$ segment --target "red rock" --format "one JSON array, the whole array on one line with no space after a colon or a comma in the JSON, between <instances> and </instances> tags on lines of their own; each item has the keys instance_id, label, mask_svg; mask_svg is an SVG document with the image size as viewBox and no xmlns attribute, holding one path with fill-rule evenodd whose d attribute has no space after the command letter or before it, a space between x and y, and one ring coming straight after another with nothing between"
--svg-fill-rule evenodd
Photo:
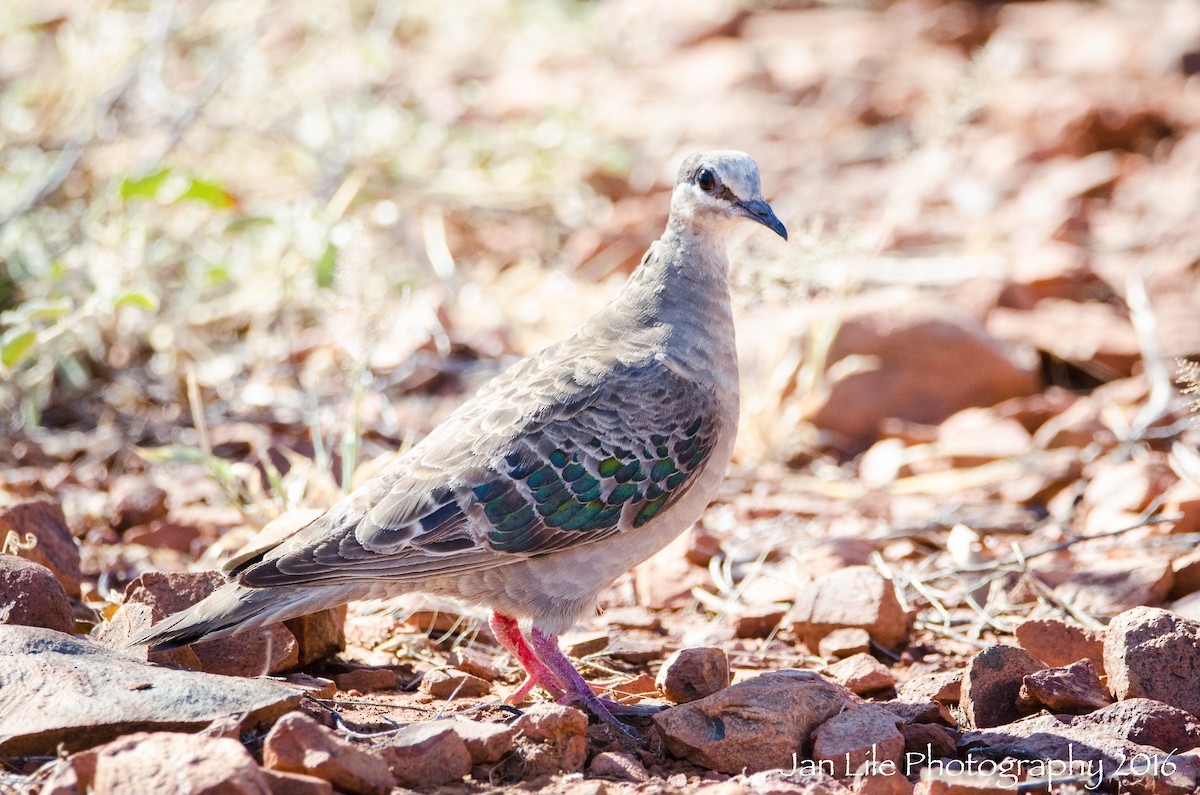
<instances>
[{"instance_id":1,"label":"red rock","mask_svg":"<svg viewBox=\"0 0 1200 795\"><path fill-rule=\"evenodd\" d=\"M1083 448L1094 442L1105 450L1117 442L1115 435L1100 418L1104 403L1093 394L1081 397L1074 403L1060 414L1049 419L1033 435L1033 446L1038 449Z\"/></svg>"},{"instance_id":2,"label":"red rock","mask_svg":"<svg viewBox=\"0 0 1200 795\"><path fill-rule=\"evenodd\" d=\"M1032 394L1038 388L1038 360L1032 349L1004 344L989 334L977 321L944 300L928 298L908 289L878 291L853 297L826 358L829 368L851 355L871 358L874 366L844 375L830 383L828 394L810 417L815 426L832 434L845 449L866 448L877 436L881 422L889 417L935 425L965 407L993 405L1011 397Z\"/></svg>"},{"instance_id":3,"label":"red rock","mask_svg":"<svg viewBox=\"0 0 1200 795\"><path fill-rule=\"evenodd\" d=\"M992 460L1017 457L1028 453L1031 447L1030 433L1016 419L999 417L992 408L967 408L956 413L938 425L937 449L939 454L949 459L951 465L957 467L978 465Z\"/></svg>"},{"instance_id":4,"label":"red rock","mask_svg":"<svg viewBox=\"0 0 1200 795\"><path fill-rule=\"evenodd\" d=\"M623 703L637 703L645 697L658 698L660 694L654 678L646 672L635 677L607 685L605 689L605 696Z\"/></svg>"},{"instance_id":5,"label":"red rock","mask_svg":"<svg viewBox=\"0 0 1200 795\"><path fill-rule=\"evenodd\" d=\"M998 773L989 773L967 771L956 768L926 768L921 770L920 780L914 788L914 795L1012 795L1014 789L1011 778Z\"/></svg>"},{"instance_id":6,"label":"red rock","mask_svg":"<svg viewBox=\"0 0 1200 795\"><path fill-rule=\"evenodd\" d=\"M500 678L500 671L496 666L492 656L479 650L467 647L461 647L451 651L447 661L451 667L489 682L494 682Z\"/></svg>"},{"instance_id":7,"label":"red rock","mask_svg":"<svg viewBox=\"0 0 1200 795\"><path fill-rule=\"evenodd\" d=\"M870 655L861 652L827 667L824 673L856 694L863 695L895 687L895 679L890 669Z\"/></svg>"},{"instance_id":8,"label":"red rock","mask_svg":"<svg viewBox=\"0 0 1200 795\"><path fill-rule=\"evenodd\" d=\"M1102 785L1109 790L1140 795L1158 795L1162 793L1189 795L1200 785L1200 759L1186 755L1170 755L1150 746L1140 745L1107 733L1087 721L1087 716L1046 715L1040 714L1000 727L964 733L961 744L972 748L1021 749L1021 753L1061 762L1059 779L1075 773L1089 776L1088 785L1094 790ZM1128 764L1136 757L1138 764Z\"/></svg>"},{"instance_id":9,"label":"red rock","mask_svg":"<svg viewBox=\"0 0 1200 795\"><path fill-rule=\"evenodd\" d=\"M451 669L435 669L427 672L422 678L418 689L440 699L461 698L471 698L483 696L491 692L491 685L485 680L469 674Z\"/></svg>"},{"instance_id":10,"label":"red rock","mask_svg":"<svg viewBox=\"0 0 1200 795\"><path fill-rule=\"evenodd\" d=\"M870 636L865 629L854 627L833 630L819 641L818 648L819 655L823 657L832 657L845 658L862 653L870 652Z\"/></svg>"},{"instance_id":11,"label":"red rock","mask_svg":"<svg viewBox=\"0 0 1200 795\"><path fill-rule=\"evenodd\" d=\"M650 776L647 770L636 757L628 753L607 751L596 754L588 766L588 773L594 776L626 781L639 782L649 781Z\"/></svg>"},{"instance_id":12,"label":"red rock","mask_svg":"<svg viewBox=\"0 0 1200 795\"><path fill-rule=\"evenodd\" d=\"M657 688L671 701L677 704L691 702L708 696L728 686L730 682L728 659L723 649L709 647L698 647L678 650L670 655L660 669L656 681Z\"/></svg>"},{"instance_id":13,"label":"red rock","mask_svg":"<svg viewBox=\"0 0 1200 795\"><path fill-rule=\"evenodd\" d=\"M200 662L200 670L210 673L233 676L255 676L287 670L297 666L299 657L297 640L281 623L249 630L229 637L195 643L189 646ZM122 607L113 618L113 623L118 624L118 617L132 605L148 605L154 623L201 600L225 581L218 572L146 572L127 586ZM142 628L128 621L132 632Z\"/></svg>"},{"instance_id":14,"label":"red rock","mask_svg":"<svg viewBox=\"0 0 1200 795\"><path fill-rule=\"evenodd\" d=\"M263 768L262 771L271 795L333 795L334 791L330 783L320 778L301 774L272 770Z\"/></svg>"},{"instance_id":15,"label":"red rock","mask_svg":"<svg viewBox=\"0 0 1200 795\"><path fill-rule=\"evenodd\" d=\"M898 700L908 702L936 701L947 704L959 702L961 694L961 685L964 671L959 670L922 675L902 684L897 688Z\"/></svg>"},{"instance_id":16,"label":"red rock","mask_svg":"<svg viewBox=\"0 0 1200 795\"><path fill-rule=\"evenodd\" d=\"M947 727L929 723L901 723L898 727L904 738L905 760L916 760L920 758L920 766L928 765L933 760L944 758L953 758L957 756L957 745L955 737ZM919 765L915 763L907 766L910 771Z\"/></svg>"},{"instance_id":17,"label":"red rock","mask_svg":"<svg viewBox=\"0 0 1200 795\"><path fill-rule=\"evenodd\" d=\"M589 632L580 634L575 633L566 635L561 639L562 649L567 656L578 659L602 653L609 649L611 641L607 632Z\"/></svg>"},{"instance_id":18,"label":"red rock","mask_svg":"<svg viewBox=\"0 0 1200 795\"><path fill-rule=\"evenodd\" d=\"M71 604L63 587L50 569L26 559L6 554L0 554L0 624L11 624L27 626L42 627L73 635L75 628L75 621Z\"/></svg>"},{"instance_id":19,"label":"red rock","mask_svg":"<svg viewBox=\"0 0 1200 795\"><path fill-rule=\"evenodd\" d=\"M337 684L332 680L303 673L292 673L285 678L287 682L304 688L312 697L328 699L336 696Z\"/></svg>"},{"instance_id":20,"label":"red rock","mask_svg":"<svg viewBox=\"0 0 1200 795\"><path fill-rule=\"evenodd\" d=\"M378 754L367 751L340 737L301 712L292 712L280 719L266 736L263 747L263 766L270 769L315 776L331 783L335 789L356 795L387 795L395 785L396 781L387 764Z\"/></svg>"},{"instance_id":21,"label":"red rock","mask_svg":"<svg viewBox=\"0 0 1200 795\"><path fill-rule=\"evenodd\" d=\"M1189 751L1200 747L1200 719L1183 710L1149 699L1131 698L1101 708L1075 720L1074 724L1094 727L1105 732L1141 745L1149 745L1170 753Z\"/></svg>"},{"instance_id":22,"label":"red rock","mask_svg":"<svg viewBox=\"0 0 1200 795\"><path fill-rule=\"evenodd\" d=\"M161 732L153 733L139 732L75 755L46 782L42 792L58 795L124 795L135 792L144 795L267 795L270 791L266 776L240 742L234 739L209 737L199 734Z\"/></svg>"},{"instance_id":23,"label":"red rock","mask_svg":"<svg viewBox=\"0 0 1200 795\"><path fill-rule=\"evenodd\" d=\"M998 308L989 315L986 331L997 338L1011 343L1030 346L1085 369L1099 367L1108 373L1128 376L1141 355L1134 330L1127 314L1111 304L1096 302L1081 302L1047 297L1029 310Z\"/></svg>"},{"instance_id":24,"label":"red rock","mask_svg":"<svg viewBox=\"0 0 1200 795\"><path fill-rule=\"evenodd\" d=\"M1149 698L1185 710L1193 715L1200 716L1200 688L1195 687L1200 678L1200 622L1189 620L1158 608L1138 607L1120 614L1109 623L1104 649L1105 666L1111 691L1118 700L1133 698Z\"/></svg>"},{"instance_id":25,"label":"red rock","mask_svg":"<svg viewBox=\"0 0 1200 795\"><path fill-rule=\"evenodd\" d=\"M512 750L517 731L515 726L507 724L484 722L461 719L446 721L464 742L474 764L490 764L498 761Z\"/></svg>"},{"instance_id":26,"label":"red rock","mask_svg":"<svg viewBox=\"0 0 1200 795\"><path fill-rule=\"evenodd\" d=\"M156 548L172 549L184 553L189 553L194 543L203 536L202 530L198 527L161 520L157 520L147 525L139 525L132 527L122 535L122 542Z\"/></svg>"},{"instance_id":27,"label":"red rock","mask_svg":"<svg viewBox=\"0 0 1200 795\"><path fill-rule=\"evenodd\" d=\"M705 698L678 706L655 715L653 721L670 753L707 769L733 774L777 768L790 768L796 749L801 748L815 728L840 711L853 697L848 691L823 679L815 673L796 670L784 670L766 673L723 689Z\"/></svg>"},{"instance_id":28,"label":"red rock","mask_svg":"<svg viewBox=\"0 0 1200 795\"><path fill-rule=\"evenodd\" d=\"M149 476L140 474L127 474L119 477L113 484L109 492L109 520L112 526L119 531L139 525L144 525L165 517L167 513L167 493L153 482Z\"/></svg>"},{"instance_id":29,"label":"red rock","mask_svg":"<svg viewBox=\"0 0 1200 795\"><path fill-rule=\"evenodd\" d=\"M392 737L390 743L383 751L389 769L401 786L426 788L444 785L461 779L470 772L472 757L464 741L449 721L440 720L431 722L414 724L406 727Z\"/></svg>"},{"instance_id":30,"label":"red rock","mask_svg":"<svg viewBox=\"0 0 1200 795\"><path fill-rule=\"evenodd\" d=\"M738 638L767 638L776 630L786 613L783 608L761 607L759 608L749 608L740 612L733 618L734 628L734 636Z\"/></svg>"},{"instance_id":31,"label":"red rock","mask_svg":"<svg viewBox=\"0 0 1200 795\"><path fill-rule=\"evenodd\" d=\"M903 764L899 765L894 769L886 766L879 768L872 768L868 761L865 766L854 774L852 791L857 795L911 795L914 786L903 774Z\"/></svg>"},{"instance_id":32,"label":"red rock","mask_svg":"<svg viewBox=\"0 0 1200 795\"><path fill-rule=\"evenodd\" d=\"M542 703L534 705L512 724L522 738L531 742L521 742L517 748L512 760L515 767L531 778L553 772L575 773L582 770L587 759L588 744L587 735L588 717L578 709L555 704Z\"/></svg>"},{"instance_id":33,"label":"red rock","mask_svg":"<svg viewBox=\"0 0 1200 795\"><path fill-rule=\"evenodd\" d=\"M1126 559L1106 559L1090 561L1073 575L1071 579L1055 588L1055 595L1074 608L1097 615L1112 616L1138 606L1162 604L1171 588L1172 574L1169 558L1141 556Z\"/></svg>"},{"instance_id":34,"label":"red rock","mask_svg":"<svg viewBox=\"0 0 1200 795\"><path fill-rule=\"evenodd\" d=\"M1019 718L1021 713L1017 705L1017 699L1024 677L1046 667L1024 650L1014 646L994 645L981 651L973 657L962 680L961 701L962 715L968 727L979 728L1003 725Z\"/></svg>"},{"instance_id":35,"label":"red rock","mask_svg":"<svg viewBox=\"0 0 1200 795\"><path fill-rule=\"evenodd\" d=\"M79 547L65 521L61 507L56 503L43 500L34 500L13 505L0 510L0 544L12 533L18 543L15 555L47 567L57 578L68 597L79 598L81 578Z\"/></svg>"},{"instance_id":36,"label":"red rock","mask_svg":"<svg viewBox=\"0 0 1200 795\"><path fill-rule=\"evenodd\" d=\"M909 724L936 723L948 726L953 726L957 725L955 718L944 704L936 701L912 702L895 700L891 701L879 701L873 702L900 718L903 722Z\"/></svg>"},{"instance_id":37,"label":"red rock","mask_svg":"<svg viewBox=\"0 0 1200 795\"><path fill-rule=\"evenodd\" d=\"M1104 672L1103 650L1105 630L1087 628L1056 619L1038 619L1025 621L1018 625L1014 633L1019 645L1039 660L1052 667L1062 667L1086 659L1091 661L1099 674Z\"/></svg>"},{"instance_id":38,"label":"red rock","mask_svg":"<svg viewBox=\"0 0 1200 795\"><path fill-rule=\"evenodd\" d=\"M344 650L346 645L345 630L345 623L347 612L346 605L299 617L283 622L288 631L296 638L297 645L298 665L304 666Z\"/></svg>"},{"instance_id":39,"label":"red rock","mask_svg":"<svg viewBox=\"0 0 1200 795\"><path fill-rule=\"evenodd\" d=\"M152 651L146 646L128 646L128 639L154 623L154 609L148 604L130 603L121 606L110 619L98 625L91 634L93 639L111 648L120 650L124 655L147 662L175 666L195 671L202 670L202 662L190 645L163 651Z\"/></svg>"},{"instance_id":40,"label":"red rock","mask_svg":"<svg viewBox=\"0 0 1200 795\"><path fill-rule=\"evenodd\" d=\"M1024 703L1030 703L1034 710L1042 705L1053 713L1084 714L1108 705L1112 701L1107 689L1101 682L1090 660L1082 660L1065 667L1051 668L1034 672L1025 677L1018 699Z\"/></svg>"},{"instance_id":41,"label":"red rock","mask_svg":"<svg viewBox=\"0 0 1200 795\"><path fill-rule=\"evenodd\" d=\"M1200 590L1200 549L1196 549L1172 561L1172 586L1168 597L1173 600L1177 600Z\"/></svg>"},{"instance_id":42,"label":"red rock","mask_svg":"<svg viewBox=\"0 0 1200 795\"><path fill-rule=\"evenodd\" d=\"M834 774L839 777L849 776L865 763L876 769L882 766L892 766L899 768L906 741L897 726L899 721L896 716L876 705L868 703L852 707L823 722L814 732L813 759L819 762L827 762L833 765Z\"/></svg>"},{"instance_id":43,"label":"red rock","mask_svg":"<svg viewBox=\"0 0 1200 795\"><path fill-rule=\"evenodd\" d=\"M835 629L856 628L865 629L873 640L886 648L896 648L908 634L908 620L896 596L893 586L870 566L852 566L821 575L801 589L791 614L794 632L811 649L819 649L819 641Z\"/></svg>"},{"instance_id":44,"label":"red rock","mask_svg":"<svg viewBox=\"0 0 1200 795\"><path fill-rule=\"evenodd\" d=\"M397 677L395 672L386 668L359 668L344 673L334 674L333 679L338 689L344 692L355 690L361 693L394 690L397 686Z\"/></svg>"},{"instance_id":45,"label":"red rock","mask_svg":"<svg viewBox=\"0 0 1200 795\"><path fill-rule=\"evenodd\" d=\"M1089 480L1082 498L1082 506L1086 510L1096 506L1138 513L1144 510L1178 480L1169 463L1165 453L1152 451L1140 456L1117 463L1106 462L1102 465L1097 464L1089 468Z\"/></svg>"}]
</instances>

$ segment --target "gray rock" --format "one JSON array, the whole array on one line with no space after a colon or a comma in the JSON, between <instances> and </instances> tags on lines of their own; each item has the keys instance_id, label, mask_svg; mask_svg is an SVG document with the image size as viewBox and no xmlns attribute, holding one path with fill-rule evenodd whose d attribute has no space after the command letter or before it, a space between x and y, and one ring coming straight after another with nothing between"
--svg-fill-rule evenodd
<instances>
[{"instance_id":1,"label":"gray rock","mask_svg":"<svg viewBox=\"0 0 1200 795\"><path fill-rule=\"evenodd\" d=\"M304 689L279 682L229 677L150 666L131 659L91 641L42 628L1 625L0 636L0 755L53 754L60 742L70 751L88 748L135 731L186 731L200 728L215 719L245 712L243 726L256 726L273 719L298 704Z\"/></svg>"}]
</instances>

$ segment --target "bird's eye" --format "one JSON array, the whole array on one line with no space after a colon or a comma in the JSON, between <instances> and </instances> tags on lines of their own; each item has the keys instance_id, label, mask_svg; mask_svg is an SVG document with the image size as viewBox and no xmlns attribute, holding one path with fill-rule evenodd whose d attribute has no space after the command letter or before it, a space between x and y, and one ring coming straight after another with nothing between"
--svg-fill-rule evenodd
<instances>
[{"instance_id":1,"label":"bird's eye","mask_svg":"<svg viewBox=\"0 0 1200 795\"><path fill-rule=\"evenodd\" d=\"M697 184L704 192L711 192L716 186L716 176L709 168L702 168L697 172L696 179Z\"/></svg>"}]
</instances>

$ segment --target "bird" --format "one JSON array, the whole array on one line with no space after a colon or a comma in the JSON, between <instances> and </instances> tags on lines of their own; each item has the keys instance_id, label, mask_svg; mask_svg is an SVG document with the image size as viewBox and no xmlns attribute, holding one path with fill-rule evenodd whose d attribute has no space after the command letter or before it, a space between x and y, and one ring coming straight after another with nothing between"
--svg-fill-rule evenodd
<instances>
[{"instance_id":1,"label":"bird","mask_svg":"<svg viewBox=\"0 0 1200 795\"><path fill-rule=\"evenodd\" d=\"M164 650L327 609L348 602L422 592L489 608L492 633L524 669L527 678L507 700L516 705L538 685L560 701L581 706L620 731L632 733L617 717L623 706L598 697L560 649L557 637L595 607L599 592L622 574L658 551L698 520L721 484L733 452L739 412L739 386L726 240L732 226L748 218L787 239L787 230L762 195L758 164L744 152L728 150L693 153L682 161L673 187L666 227L617 294L573 335L524 358L496 376L409 450L307 525L277 544L235 557L222 568L228 580L198 603L136 634L129 643Z\"/></svg>"}]
</instances>

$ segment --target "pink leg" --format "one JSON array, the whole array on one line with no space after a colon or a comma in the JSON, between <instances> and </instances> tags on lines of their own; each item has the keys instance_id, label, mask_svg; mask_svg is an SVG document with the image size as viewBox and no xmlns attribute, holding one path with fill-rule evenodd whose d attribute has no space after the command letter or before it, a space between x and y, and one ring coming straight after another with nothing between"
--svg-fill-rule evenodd
<instances>
[{"instance_id":1,"label":"pink leg","mask_svg":"<svg viewBox=\"0 0 1200 795\"><path fill-rule=\"evenodd\" d=\"M584 706L606 723L627 735L637 737L636 733L629 727L619 721L601 699L595 694L587 683L559 648L556 637L545 635L534 628L531 632L533 650L541 661L557 678L567 691L567 696L577 703Z\"/></svg>"},{"instance_id":2,"label":"pink leg","mask_svg":"<svg viewBox=\"0 0 1200 795\"><path fill-rule=\"evenodd\" d=\"M526 672L527 676L520 688L505 699L508 704L518 704L524 700L533 687L540 685L556 699L561 699L564 693L560 679L538 657L525 640L515 619L494 611L489 621L489 625L496 638L514 657Z\"/></svg>"}]
</instances>

